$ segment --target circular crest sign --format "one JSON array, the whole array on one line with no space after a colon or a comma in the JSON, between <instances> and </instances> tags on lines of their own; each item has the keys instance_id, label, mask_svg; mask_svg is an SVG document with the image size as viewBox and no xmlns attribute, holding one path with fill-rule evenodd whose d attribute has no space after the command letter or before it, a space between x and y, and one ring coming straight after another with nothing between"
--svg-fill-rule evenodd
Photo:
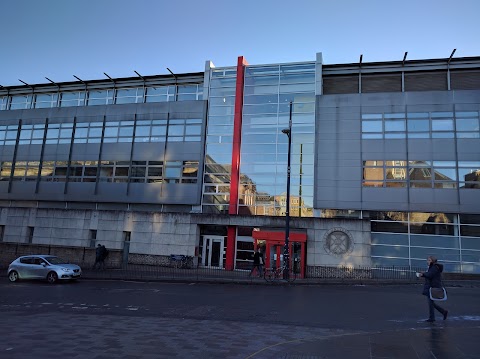
<instances>
[{"instance_id":1,"label":"circular crest sign","mask_svg":"<svg viewBox=\"0 0 480 359\"><path fill-rule=\"evenodd\" d=\"M326 233L324 237L325 241L324 247L327 252L333 255L338 256L342 256L352 251L353 247L353 239L350 233L346 230L342 228L333 228Z\"/></svg>"}]
</instances>

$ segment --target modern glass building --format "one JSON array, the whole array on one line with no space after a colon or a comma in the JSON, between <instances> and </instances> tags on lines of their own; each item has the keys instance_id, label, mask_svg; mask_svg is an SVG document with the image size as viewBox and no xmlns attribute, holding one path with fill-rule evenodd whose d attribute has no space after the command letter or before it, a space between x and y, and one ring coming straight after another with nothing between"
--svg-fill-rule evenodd
<instances>
[{"instance_id":1,"label":"modern glass building","mask_svg":"<svg viewBox=\"0 0 480 359\"><path fill-rule=\"evenodd\" d=\"M1 158L0 205L2 209L0 224L1 242L78 246L91 246L97 239L125 252L126 262L141 255L163 257L174 253L194 255L199 265L229 270L249 268L253 249L259 246L266 252L267 265L282 265L287 201L287 160L290 152L291 265L303 276L314 275L318 268L341 266L423 266L427 255L435 255L445 263L447 272L480 273L480 57L344 64L324 64L320 52L313 61L283 64L250 65L240 56L236 66L217 68L207 60L204 73L145 76L128 78L0 87L0 136ZM62 221L79 213L90 222L71 242L58 233ZM43 211L61 210L61 221L42 222ZM109 227L91 218L106 215L117 224ZM290 151L287 136L281 131L289 127L290 105L292 125ZM183 232L174 227L180 221L187 229ZM68 226L81 226L76 216ZM28 217L28 223L14 220L20 216ZM135 227L142 216L143 227Z\"/></svg>"}]
</instances>

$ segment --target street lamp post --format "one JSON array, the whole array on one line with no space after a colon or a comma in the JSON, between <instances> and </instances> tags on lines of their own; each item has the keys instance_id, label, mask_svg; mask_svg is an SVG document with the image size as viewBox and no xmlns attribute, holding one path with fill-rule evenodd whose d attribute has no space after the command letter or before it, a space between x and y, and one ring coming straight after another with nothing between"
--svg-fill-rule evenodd
<instances>
[{"instance_id":1,"label":"street lamp post","mask_svg":"<svg viewBox=\"0 0 480 359\"><path fill-rule=\"evenodd\" d=\"M283 259L285 269L283 273L284 279L287 280L289 279L290 270L289 249L290 222L290 186L291 164L291 152L292 130L292 102L290 102L289 117L289 125L288 129L283 129L282 132L288 136L288 149L287 172L287 183L286 206L286 212L285 239Z\"/></svg>"}]
</instances>

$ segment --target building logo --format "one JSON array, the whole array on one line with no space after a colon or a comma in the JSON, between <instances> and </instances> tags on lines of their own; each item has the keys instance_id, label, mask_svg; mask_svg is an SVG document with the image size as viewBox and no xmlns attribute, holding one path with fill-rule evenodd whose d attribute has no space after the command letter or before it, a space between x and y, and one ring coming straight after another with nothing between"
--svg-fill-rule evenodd
<instances>
[{"instance_id":1,"label":"building logo","mask_svg":"<svg viewBox=\"0 0 480 359\"><path fill-rule=\"evenodd\" d=\"M352 251L353 247L353 238L349 232L345 229L336 227L330 230L326 233L324 237L325 241L324 247L327 253L331 254L335 256L342 256Z\"/></svg>"}]
</instances>

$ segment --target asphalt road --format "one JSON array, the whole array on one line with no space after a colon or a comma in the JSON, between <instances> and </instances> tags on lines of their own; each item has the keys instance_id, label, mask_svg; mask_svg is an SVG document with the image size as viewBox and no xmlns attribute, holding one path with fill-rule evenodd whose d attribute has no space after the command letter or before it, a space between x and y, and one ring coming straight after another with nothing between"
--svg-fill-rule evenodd
<instances>
[{"instance_id":1,"label":"asphalt road","mask_svg":"<svg viewBox=\"0 0 480 359\"><path fill-rule=\"evenodd\" d=\"M6 279L0 285L0 358L265 358L480 358L480 287L449 287L449 300L445 305L449 310L449 317L445 322L437 312L437 322L431 324L422 322L428 315L427 301L421 294L421 285L346 286L333 285L289 286L178 283L154 283L82 280L76 283L64 283L57 285L35 282L7 283Z\"/></svg>"}]
</instances>

